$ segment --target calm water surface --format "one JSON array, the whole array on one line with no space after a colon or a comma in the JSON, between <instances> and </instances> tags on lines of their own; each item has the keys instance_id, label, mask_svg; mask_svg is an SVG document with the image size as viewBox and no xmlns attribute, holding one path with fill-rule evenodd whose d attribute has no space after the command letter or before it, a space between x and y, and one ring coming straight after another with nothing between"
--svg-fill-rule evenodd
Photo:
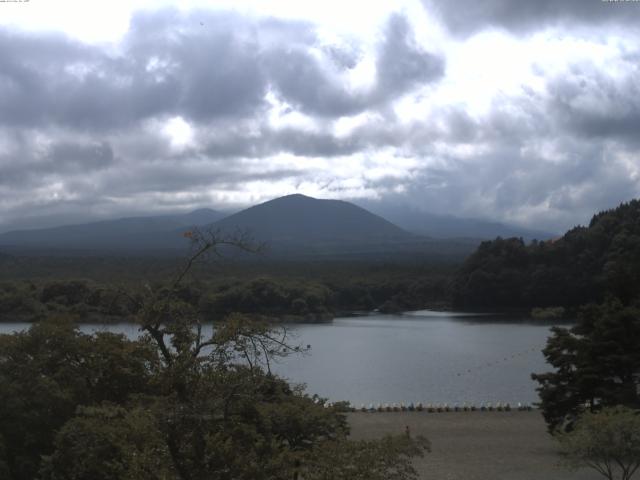
<instances>
[{"instance_id":1,"label":"calm water surface","mask_svg":"<svg viewBox=\"0 0 640 480\"><path fill-rule=\"evenodd\" d=\"M439 312L421 311L395 315L375 314L357 317L336 318L333 323L315 325L299 324L288 326L296 335L295 342L311 346L311 354L291 357L280 361L273 369L293 382L307 384L309 391L334 400L348 400L357 405L388 402L458 403L467 402L536 402L535 384L530 378L530 373L550 370L541 353L549 333L549 325L537 324L514 318L485 316L481 317ZM87 324L80 327L83 332L102 330L120 332L133 339L139 334L134 324L101 325ZM0 324L0 334L28 328L28 323Z\"/></svg>"}]
</instances>

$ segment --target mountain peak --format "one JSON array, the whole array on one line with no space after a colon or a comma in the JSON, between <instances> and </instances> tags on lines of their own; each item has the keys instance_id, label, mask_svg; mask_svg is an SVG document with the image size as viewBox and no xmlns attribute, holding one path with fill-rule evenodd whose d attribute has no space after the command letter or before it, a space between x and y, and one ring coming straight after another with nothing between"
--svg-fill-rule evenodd
<instances>
[{"instance_id":1,"label":"mountain peak","mask_svg":"<svg viewBox=\"0 0 640 480\"><path fill-rule=\"evenodd\" d=\"M236 229L242 229L250 231L256 240L283 243L291 243L349 241L369 243L372 239L405 238L413 236L385 219L351 203L338 200L318 199L301 194L291 194L256 205L218 221L214 225L223 230L232 231Z\"/></svg>"},{"instance_id":2,"label":"mountain peak","mask_svg":"<svg viewBox=\"0 0 640 480\"><path fill-rule=\"evenodd\" d=\"M323 200L317 198L298 193L286 195L272 199L262 203L262 204L277 202L275 203L294 202L319 202Z\"/></svg>"},{"instance_id":3,"label":"mountain peak","mask_svg":"<svg viewBox=\"0 0 640 480\"><path fill-rule=\"evenodd\" d=\"M297 198L302 199L306 199L319 200L315 198L304 194L298 193L294 193L292 194L284 195L273 200L284 199L293 199Z\"/></svg>"}]
</instances>

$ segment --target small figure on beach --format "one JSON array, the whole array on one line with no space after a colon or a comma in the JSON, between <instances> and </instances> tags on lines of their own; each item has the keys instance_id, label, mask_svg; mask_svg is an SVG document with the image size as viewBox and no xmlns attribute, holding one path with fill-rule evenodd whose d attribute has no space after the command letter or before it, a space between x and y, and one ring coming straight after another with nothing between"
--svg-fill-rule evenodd
<instances>
[{"instance_id":1,"label":"small figure on beach","mask_svg":"<svg viewBox=\"0 0 640 480\"><path fill-rule=\"evenodd\" d=\"M407 424L405 427L405 433L408 438L412 437L411 436L410 428Z\"/></svg>"}]
</instances>

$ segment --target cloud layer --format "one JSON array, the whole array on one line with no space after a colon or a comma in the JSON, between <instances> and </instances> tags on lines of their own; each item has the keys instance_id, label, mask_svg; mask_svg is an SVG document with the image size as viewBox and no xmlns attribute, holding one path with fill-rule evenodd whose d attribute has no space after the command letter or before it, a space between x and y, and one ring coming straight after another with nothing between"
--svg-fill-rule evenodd
<instances>
[{"instance_id":1,"label":"cloud layer","mask_svg":"<svg viewBox=\"0 0 640 480\"><path fill-rule=\"evenodd\" d=\"M489 28L501 28L518 33L531 33L543 28L559 26L573 28L582 26L606 28L637 25L640 18L640 10L634 1L606 0L488 0L458 0L454 2L446 0L423 0L426 8L436 14L453 33L460 35L468 35Z\"/></svg>"},{"instance_id":2,"label":"cloud layer","mask_svg":"<svg viewBox=\"0 0 640 480\"><path fill-rule=\"evenodd\" d=\"M479 11L475 2L425 2L423 21L398 12L385 19L374 39L326 35L321 26L309 21L243 15L228 11L168 9L136 13L125 36L115 45L86 44L59 34L0 28L0 229L110 216L203 207L235 207L298 191L323 197L366 198L413 205L433 212L482 217L559 230L585 220L589 214L640 194L640 158L638 154L640 115L638 35L628 27L639 5L608 5L602 2L514 2L487 0ZM442 32L437 43L426 40L420 26Z\"/></svg>"}]
</instances>

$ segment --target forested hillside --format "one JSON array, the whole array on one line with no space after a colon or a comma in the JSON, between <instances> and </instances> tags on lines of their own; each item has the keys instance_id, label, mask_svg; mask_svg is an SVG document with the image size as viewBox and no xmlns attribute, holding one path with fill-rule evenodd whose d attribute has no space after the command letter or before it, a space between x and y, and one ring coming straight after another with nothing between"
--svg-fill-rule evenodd
<instances>
[{"instance_id":1,"label":"forested hillside","mask_svg":"<svg viewBox=\"0 0 640 480\"><path fill-rule=\"evenodd\" d=\"M591 302L600 302L608 294L617 297L627 305L640 301L640 200L633 200L614 209L601 212L593 217L588 227L580 226L572 229L559 239L543 242L534 241L527 245L522 239L512 238L483 242L474 254L467 259L455 277L453 284L453 304L459 307L527 307L576 306Z\"/></svg>"}]
</instances>

